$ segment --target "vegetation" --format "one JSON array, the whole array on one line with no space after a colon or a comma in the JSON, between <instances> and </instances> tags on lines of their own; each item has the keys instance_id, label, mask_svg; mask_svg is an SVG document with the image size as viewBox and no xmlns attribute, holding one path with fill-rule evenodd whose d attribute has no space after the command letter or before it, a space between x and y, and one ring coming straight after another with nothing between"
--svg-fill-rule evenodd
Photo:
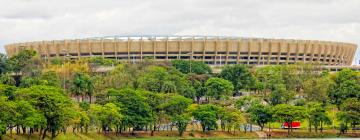
<instances>
[{"instance_id":1,"label":"vegetation","mask_svg":"<svg viewBox=\"0 0 360 140\"><path fill-rule=\"evenodd\" d=\"M360 73L349 69L345 69L339 73L319 72L316 64L302 64L278 66L268 66L251 68L241 65L225 66L221 73L213 74L209 66L201 62L195 61L175 60L170 63L147 60L135 64L123 63L104 58L95 58L79 60L68 60L64 59L42 60L33 50L25 50L8 59L5 55L0 55L0 138L16 138L41 139L58 137L66 139L74 134L78 136L102 135L113 137L129 134L133 136L149 132L149 136L156 136L162 133L167 135L173 132L180 136L210 135L215 131L220 134L230 134L234 136L248 136L247 131L252 131L253 126L258 126L260 130L265 132L267 128L274 130L275 135L284 132L277 127L286 122L290 127L285 134L290 137L297 136L298 132L307 136L323 136L331 129L338 129L339 134L347 135L349 129L358 129L360 121ZM294 130L291 124L295 121L302 121L301 130ZM96 71L96 68L105 66L114 68L109 71ZM243 93L239 98L237 93Z\"/></svg>"}]
</instances>

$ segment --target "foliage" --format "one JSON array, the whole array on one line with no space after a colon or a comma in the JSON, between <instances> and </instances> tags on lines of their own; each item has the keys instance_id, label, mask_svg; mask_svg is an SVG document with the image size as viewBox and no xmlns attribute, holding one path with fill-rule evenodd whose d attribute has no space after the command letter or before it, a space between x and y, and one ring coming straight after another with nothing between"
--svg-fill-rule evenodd
<instances>
[{"instance_id":1,"label":"foliage","mask_svg":"<svg viewBox=\"0 0 360 140\"><path fill-rule=\"evenodd\" d=\"M212 71L210 67L204 63L200 61L186 60L172 60L171 62L173 67L174 67L181 72L185 74L191 73L200 74L208 74L212 73Z\"/></svg>"},{"instance_id":2,"label":"foliage","mask_svg":"<svg viewBox=\"0 0 360 140\"><path fill-rule=\"evenodd\" d=\"M329 96L331 103L335 104L339 109L341 105L347 98L360 98L360 75L359 73L349 69L345 69L335 74L334 80L334 84L330 87L329 92Z\"/></svg>"},{"instance_id":3,"label":"foliage","mask_svg":"<svg viewBox=\"0 0 360 140\"><path fill-rule=\"evenodd\" d=\"M290 130L293 131L292 130L292 122L295 121L299 121L305 118L306 116L306 112L304 107L300 106L294 106L286 104L281 104L274 106L272 109L273 115L275 119L281 122L285 122L285 123L289 124L290 129L289 129L288 130L288 134L290 134Z\"/></svg>"},{"instance_id":4,"label":"foliage","mask_svg":"<svg viewBox=\"0 0 360 140\"><path fill-rule=\"evenodd\" d=\"M207 89L207 93L205 94L209 97L215 98L215 99L219 100L219 99L224 97L231 96L231 94L234 88L231 82L227 80L219 78L211 78L206 81L205 86Z\"/></svg>"},{"instance_id":5,"label":"foliage","mask_svg":"<svg viewBox=\"0 0 360 140\"><path fill-rule=\"evenodd\" d=\"M32 86L28 88L21 89L17 91L17 94L21 94L22 99L28 100L30 104L37 108L41 115L43 115L46 121L46 125L44 135L46 131L50 131L53 139L56 135L56 132L60 130L66 122L69 116L70 118L71 116L71 112L73 104L71 103L70 99L66 95L62 93L61 89L54 87L38 85L36 86Z\"/></svg>"},{"instance_id":6,"label":"foliage","mask_svg":"<svg viewBox=\"0 0 360 140\"><path fill-rule=\"evenodd\" d=\"M203 132L213 130L218 128L216 121L217 121L217 112L219 111L219 107L209 104L205 104L207 105L201 105L192 112L192 114L196 120L200 121L200 123L202 127Z\"/></svg>"},{"instance_id":7,"label":"foliage","mask_svg":"<svg viewBox=\"0 0 360 140\"><path fill-rule=\"evenodd\" d=\"M120 90L114 90L115 93L112 96L113 102L118 105L117 106L121 107L121 114L124 116L121 122L122 125L135 128L133 129L135 130L140 130L151 121L152 116L151 111L150 105L146 103L146 99L142 94L140 90L126 89L122 89Z\"/></svg>"},{"instance_id":8,"label":"foliage","mask_svg":"<svg viewBox=\"0 0 360 140\"><path fill-rule=\"evenodd\" d=\"M102 57L92 57L89 59L89 63L92 64L99 66L113 66L118 64L119 62L113 59L106 58Z\"/></svg>"},{"instance_id":9,"label":"foliage","mask_svg":"<svg viewBox=\"0 0 360 140\"><path fill-rule=\"evenodd\" d=\"M253 76L247 67L243 65L233 65L231 66L229 65L224 67L219 75L222 78L231 81L234 87L234 91L238 91L242 89L249 89L255 86L255 80Z\"/></svg>"}]
</instances>

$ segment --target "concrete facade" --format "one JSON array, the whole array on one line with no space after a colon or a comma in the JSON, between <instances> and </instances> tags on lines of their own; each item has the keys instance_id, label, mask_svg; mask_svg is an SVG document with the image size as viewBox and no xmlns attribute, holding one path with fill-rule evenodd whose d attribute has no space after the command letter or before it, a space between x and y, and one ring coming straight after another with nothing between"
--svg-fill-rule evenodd
<instances>
[{"instance_id":1,"label":"concrete facade","mask_svg":"<svg viewBox=\"0 0 360 140\"><path fill-rule=\"evenodd\" d=\"M10 44L5 46L6 51L9 56L14 55L22 49L32 49L38 52L43 58L62 57L66 56L75 59L82 57L89 57L98 56L115 59L122 61L136 62L149 58L159 61L167 61L175 59L191 59L197 61L202 61L208 64L214 65L237 64L260 65L292 64L298 62L317 62L324 65L335 66L347 66L351 65L353 59L356 51L357 45L349 43L324 41L304 40L270 39L254 38L222 37L172 36L161 37L159 36L141 37L116 37L93 38L72 40L62 40L44 41L20 43Z\"/></svg>"}]
</instances>

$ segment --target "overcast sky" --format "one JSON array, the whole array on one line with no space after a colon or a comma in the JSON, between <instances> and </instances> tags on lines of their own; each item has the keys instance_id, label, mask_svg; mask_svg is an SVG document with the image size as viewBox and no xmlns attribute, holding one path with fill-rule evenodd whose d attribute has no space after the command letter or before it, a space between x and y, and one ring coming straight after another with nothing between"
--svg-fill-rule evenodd
<instances>
[{"instance_id":1,"label":"overcast sky","mask_svg":"<svg viewBox=\"0 0 360 140\"><path fill-rule=\"evenodd\" d=\"M0 0L0 52L5 52L2 46L5 44L26 41L50 40L55 39L66 39L121 35L217 35L251 37L278 38L303 39L319 40L340 41L360 44L360 0L175 0L56 0ZM356 59L360 59L359 55Z\"/></svg>"}]
</instances>

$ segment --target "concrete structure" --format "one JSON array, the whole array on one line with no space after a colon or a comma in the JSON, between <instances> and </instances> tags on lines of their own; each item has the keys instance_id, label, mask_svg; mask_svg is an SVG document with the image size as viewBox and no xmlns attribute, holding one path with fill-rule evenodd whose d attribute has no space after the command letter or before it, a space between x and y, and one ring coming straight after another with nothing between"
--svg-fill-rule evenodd
<instances>
[{"instance_id":1,"label":"concrete structure","mask_svg":"<svg viewBox=\"0 0 360 140\"><path fill-rule=\"evenodd\" d=\"M115 36L113 37L94 38L71 40L62 40L44 41L20 43L10 44L5 46L6 51L9 56L16 54L22 49L33 49L39 53L43 58L62 57L67 56L73 59L84 57L100 56L119 60L132 62L141 61L147 58L154 59L160 61L168 61L174 59L190 59L198 61L202 61L208 64L214 65L235 64L262 65L291 64L298 62L316 62L330 66L348 66L352 63L357 47L355 44L339 42L322 41L302 40L271 39L253 38L228 37L194 36L154 36L146 37L142 36L136 37L129 37Z\"/></svg>"}]
</instances>

